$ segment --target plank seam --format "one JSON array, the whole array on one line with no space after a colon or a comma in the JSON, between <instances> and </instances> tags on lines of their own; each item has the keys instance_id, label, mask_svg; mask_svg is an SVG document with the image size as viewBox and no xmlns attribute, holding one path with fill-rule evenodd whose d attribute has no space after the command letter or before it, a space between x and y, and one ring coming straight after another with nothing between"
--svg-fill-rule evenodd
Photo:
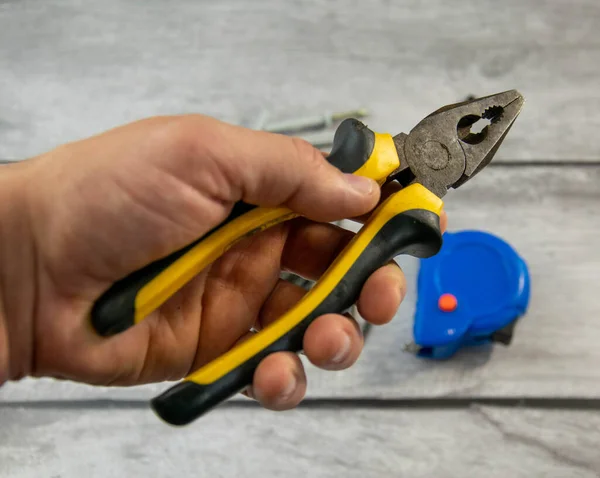
<instances>
[{"instance_id":1,"label":"plank seam","mask_svg":"<svg viewBox=\"0 0 600 478\"><path fill-rule=\"evenodd\" d=\"M500 166L505 167L531 167L535 166L542 167L563 167L567 166L580 167L596 167L600 166L600 158L598 159L585 160L581 159L568 160L564 159L551 160L533 159L529 160L503 159L494 160L486 167L496 167ZM25 159L21 160L0 159L0 164L10 164L25 161Z\"/></svg>"},{"instance_id":2,"label":"plank seam","mask_svg":"<svg viewBox=\"0 0 600 478\"><path fill-rule=\"evenodd\" d=\"M468 398L424 397L422 398L403 398L399 399L383 398L307 398L296 407L300 409L346 408L363 409L415 409L432 410L455 409L468 409L478 406L490 406L502 408L527 408L565 410L600 410L600 398L564 397L490 397ZM17 409L21 408L38 409L145 409L149 408L149 400L86 399L82 400L50 400L28 401L9 401L0 403L0 409ZM244 400L225 402L215 409L245 409L262 408L256 401Z\"/></svg>"}]
</instances>

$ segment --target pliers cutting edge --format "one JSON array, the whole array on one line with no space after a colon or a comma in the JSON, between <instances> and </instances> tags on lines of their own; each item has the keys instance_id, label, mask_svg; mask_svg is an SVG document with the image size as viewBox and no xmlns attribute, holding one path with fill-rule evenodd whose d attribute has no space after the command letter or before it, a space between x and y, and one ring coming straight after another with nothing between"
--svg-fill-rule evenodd
<instances>
[{"instance_id":1,"label":"pliers cutting edge","mask_svg":"<svg viewBox=\"0 0 600 478\"><path fill-rule=\"evenodd\" d=\"M519 92L512 90L443 107L424 118L407 134L401 133L393 137L389 134L375 132L356 119L346 119L337 128L328 161L344 172L371 177L381 186L392 181L399 182L401 189L387 197L372 213L361 229L314 286L296 305L263 330L188 376L184 380L152 399L151 406L158 416L171 425L185 425L251 384L254 372L261 360L269 354L280 351L301 352L304 333L313 320L326 313L343 313L354 304L366 279L376 270L401 253L424 259L435 255L443 245L439 217L443 204L442 199L449 188L458 188L482 170L492 159L520 112L525 99ZM90 319L96 331L103 336L119 333L143 320L197 274L217 259L240 239L297 216L287 208L265 208L238 202L224 222L188 246L135 272L112 285L93 306ZM479 132L471 131L472 124L483 118L491 123Z\"/></svg>"}]
</instances>

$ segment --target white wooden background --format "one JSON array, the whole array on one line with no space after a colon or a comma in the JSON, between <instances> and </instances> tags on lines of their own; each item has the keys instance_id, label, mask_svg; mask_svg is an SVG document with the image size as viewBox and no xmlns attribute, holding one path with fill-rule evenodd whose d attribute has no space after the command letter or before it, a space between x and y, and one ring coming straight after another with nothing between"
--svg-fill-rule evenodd
<instances>
[{"instance_id":1,"label":"white wooden background","mask_svg":"<svg viewBox=\"0 0 600 478\"><path fill-rule=\"evenodd\" d=\"M226 406L185 429L170 429L146 411L146 400L169 384L111 390L48 380L14 382L0 389L0 476L134 476L138 475L167 476L185 472L208 476L341 476L600 476L598 421L595 411L469 407L448 410L448 399L587 399L591 408L600 406L600 300L596 299L600 280L600 213L600 10L598 1L480 1L302 0L143 1L0 0L0 158L21 159L122 123L155 114L200 112L238 123L249 123L265 108L273 119L360 107L370 110L369 127L393 133L406 131L432 110L470 95L483 95L517 87L526 97L525 108L497 156L497 161L474 181L445 197L451 229L476 228L498 234L515 246L528 262L532 277L532 298L528 316L518 325L512 346L467 351L444 363L425 362L402 352L402 345L410 339L414 286L392 325L373 331L358 365L347 371L331 373L309 368L309 398L338 400L382 398L401 402L394 408L351 408L305 408L282 414ZM417 268L416 260L400 258L412 286ZM416 409L401 399L432 399L430 410ZM103 400L115 400L114 409L103 408ZM241 442L247 439L248 453L240 453Z\"/></svg>"}]
</instances>

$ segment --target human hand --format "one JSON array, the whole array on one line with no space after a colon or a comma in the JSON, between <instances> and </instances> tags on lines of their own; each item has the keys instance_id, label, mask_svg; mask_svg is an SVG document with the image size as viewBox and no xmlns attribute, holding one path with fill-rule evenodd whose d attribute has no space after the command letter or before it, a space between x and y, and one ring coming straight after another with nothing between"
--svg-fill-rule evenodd
<instances>
[{"instance_id":1,"label":"human hand","mask_svg":"<svg viewBox=\"0 0 600 478\"><path fill-rule=\"evenodd\" d=\"M380 200L380 190L374 181L342 173L328 164L320 152L301 140L229 125L201 115L151 118L114 129L97 136L65 145L30 160L3 167L0 176L0 221L0 236L0 382L25 376L46 376L100 385L130 385L181 378L233 347L251 332L277 319L306 293L302 288L278 278L282 268L316 281L353 235L326 222L367 214ZM114 281L191 242L220 223L237 200L268 207L285 206L304 216L271 228L237 244L142 322L118 335L107 338L96 335L87 321L93 303ZM360 329L352 318L330 313L314 321L305 334L304 352L313 365L332 370L346 369L357 360L363 345ZM278 352L261 361L248 394L270 409L287 409L298 405L306 391L306 376L297 354ZM360 315L377 325L390 322L402 300L406 285L401 269L393 262L376 271L366 282L357 304Z\"/></svg>"}]
</instances>

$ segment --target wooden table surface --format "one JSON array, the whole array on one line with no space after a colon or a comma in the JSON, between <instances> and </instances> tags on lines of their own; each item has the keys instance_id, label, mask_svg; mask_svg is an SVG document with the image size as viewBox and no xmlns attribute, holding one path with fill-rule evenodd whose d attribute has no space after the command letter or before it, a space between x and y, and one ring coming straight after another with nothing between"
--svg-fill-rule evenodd
<instances>
[{"instance_id":1,"label":"wooden table surface","mask_svg":"<svg viewBox=\"0 0 600 478\"><path fill-rule=\"evenodd\" d=\"M305 405L286 414L262 411L240 396L183 430L162 425L147 409L147 400L169 384L113 389L46 380L25 380L0 388L0 477L169 476L186 473L197 476L442 477L485 476L600 477L600 424L596 410L600 407L600 302L597 291L600 282L600 213L600 4L596 0L475 2L359 0L260 0L105 2L0 0L0 158L18 160L140 117L196 111L246 125L266 109L272 119L364 107L369 110L368 126L381 131L407 131L421 118L443 104L517 87L527 99L524 109L492 165L474 181L445 196L451 231L476 227L498 235L510 242L527 261L533 282L529 312L518 325L512 345L465 351L444 363L421 361L401 349L410 340L418 261L408 258L398 259L409 279L409 295L392 324L372 331L358 364L345 372L323 372L308 365L309 388ZM523 399L527 407L506 406Z\"/></svg>"}]
</instances>

